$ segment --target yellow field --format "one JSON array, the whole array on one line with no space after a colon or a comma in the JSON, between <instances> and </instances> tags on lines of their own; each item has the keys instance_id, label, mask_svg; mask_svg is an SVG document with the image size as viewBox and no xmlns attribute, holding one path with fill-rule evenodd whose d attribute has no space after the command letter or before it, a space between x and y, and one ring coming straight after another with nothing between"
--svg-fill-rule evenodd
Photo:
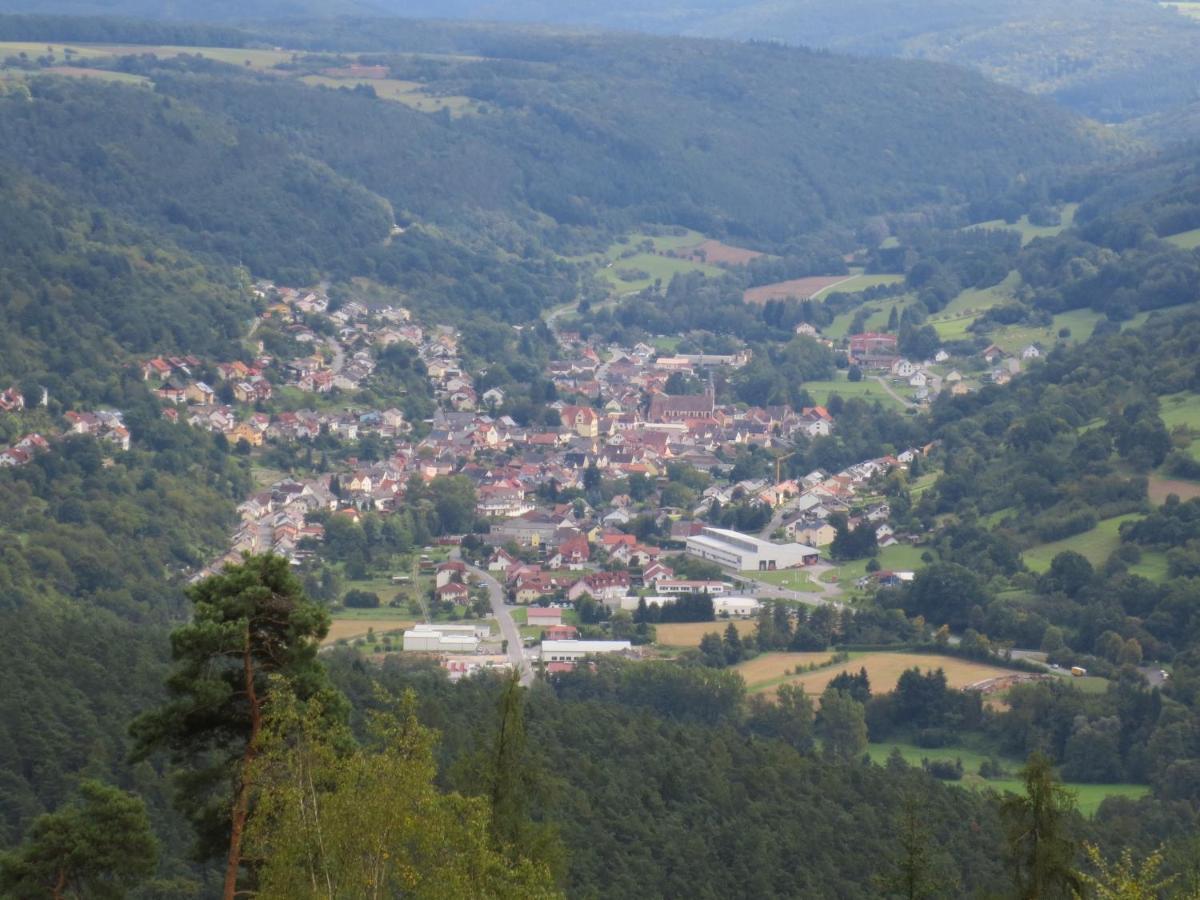
<instances>
[{"instance_id":1,"label":"yellow field","mask_svg":"<svg viewBox=\"0 0 1200 900\"><path fill-rule=\"evenodd\" d=\"M796 667L827 663L832 658L834 651L822 651L818 652L777 652L762 654L735 667L735 670L741 674L751 692L755 691L756 687L773 686L775 682L790 675Z\"/></svg>"},{"instance_id":2,"label":"yellow field","mask_svg":"<svg viewBox=\"0 0 1200 900\"><path fill-rule=\"evenodd\" d=\"M428 93L420 83L393 79L341 78L318 75L302 76L301 81L312 86L322 86L335 89L368 86L374 89L377 96L381 99L400 103L423 112L436 112L446 108L452 115L463 115L477 111L474 102L469 98L461 96L442 96Z\"/></svg>"},{"instance_id":3,"label":"yellow field","mask_svg":"<svg viewBox=\"0 0 1200 900\"><path fill-rule=\"evenodd\" d=\"M133 55L150 54L167 58L188 54L196 55L226 63L258 69L269 69L292 58L294 53L287 51L157 45L141 45L71 44L31 42L0 42L0 58L24 53L31 58L36 58L49 54L58 57L65 57L69 49L72 56L85 59L97 59Z\"/></svg>"},{"instance_id":4,"label":"yellow field","mask_svg":"<svg viewBox=\"0 0 1200 900\"><path fill-rule=\"evenodd\" d=\"M924 671L942 668L951 687L960 688L991 677L1013 674L1013 670L957 658L925 654L874 652L852 657L850 661L786 679L786 683L803 686L809 695L819 696L831 680L842 672L857 673L860 668L866 668L873 693L885 693L892 690L903 672L916 666ZM768 684L762 690L774 694L775 684ZM752 692L755 681L744 675Z\"/></svg>"},{"instance_id":5,"label":"yellow field","mask_svg":"<svg viewBox=\"0 0 1200 900\"><path fill-rule=\"evenodd\" d=\"M729 622L722 620L713 622L677 623L659 624L655 626L658 643L663 646L678 647L698 647L703 635L712 632L723 634ZM752 620L732 620L741 636L753 634L756 629L756 622Z\"/></svg>"},{"instance_id":6,"label":"yellow field","mask_svg":"<svg viewBox=\"0 0 1200 900\"><path fill-rule=\"evenodd\" d=\"M397 632L410 628L413 623L393 618L380 618L376 619L337 619L332 622L329 633L322 643L328 645L343 639L350 639L365 636L369 629L373 628L376 635L381 635L386 632Z\"/></svg>"}]
</instances>

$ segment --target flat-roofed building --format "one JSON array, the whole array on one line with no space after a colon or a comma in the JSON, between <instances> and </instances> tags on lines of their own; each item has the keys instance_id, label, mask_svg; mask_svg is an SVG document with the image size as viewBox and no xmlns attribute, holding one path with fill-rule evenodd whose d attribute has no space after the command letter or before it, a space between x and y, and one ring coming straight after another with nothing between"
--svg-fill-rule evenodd
<instances>
[{"instance_id":1,"label":"flat-roofed building","mask_svg":"<svg viewBox=\"0 0 1200 900\"><path fill-rule=\"evenodd\" d=\"M686 544L688 554L737 571L770 571L816 564L819 560L819 552L816 548L796 543L775 543L726 529L705 527L701 533L688 538Z\"/></svg>"},{"instance_id":2,"label":"flat-roofed building","mask_svg":"<svg viewBox=\"0 0 1200 900\"><path fill-rule=\"evenodd\" d=\"M564 662L571 663L592 655L629 652L632 646L630 641L568 640L546 640L541 643L541 660L545 663Z\"/></svg>"},{"instance_id":3,"label":"flat-roofed building","mask_svg":"<svg viewBox=\"0 0 1200 900\"><path fill-rule=\"evenodd\" d=\"M755 598L738 596L736 597L722 596L713 598L714 610L717 616L743 617L747 618L757 615L761 606L760 601Z\"/></svg>"}]
</instances>

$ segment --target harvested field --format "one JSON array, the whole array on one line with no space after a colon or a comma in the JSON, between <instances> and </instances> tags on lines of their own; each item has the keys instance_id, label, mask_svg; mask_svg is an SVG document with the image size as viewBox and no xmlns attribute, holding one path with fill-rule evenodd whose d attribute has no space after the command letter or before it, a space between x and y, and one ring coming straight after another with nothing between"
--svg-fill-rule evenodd
<instances>
[{"instance_id":1,"label":"harvested field","mask_svg":"<svg viewBox=\"0 0 1200 900\"><path fill-rule=\"evenodd\" d=\"M725 266L743 265L754 259L762 257L763 253L726 244L720 241L712 239L707 239L697 245L681 248L675 251L668 251L667 255L673 255L692 259L696 261Z\"/></svg>"},{"instance_id":2,"label":"harvested field","mask_svg":"<svg viewBox=\"0 0 1200 900\"><path fill-rule=\"evenodd\" d=\"M1168 479L1157 476L1152 476L1149 481L1149 487L1148 491L1151 501L1156 504L1162 504L1171 493L1179 496L1182 501L1200 497L1200 482Z\"/></svg>"},{"instance_id":3,"label":"harvested field","mask_svg":"<svg viewBox=\"0 0 1200 900\"><path fill-rule=\"evenodd\" d=\"M365 636L370 629L374 629L375 634L380 635L386 632L402 631L411 627L412 622L391 618L382 618L372 619L365 618L361 619L337 619L332 622L329 633L322 643L326 645L334 643L340 640Z\"/></svg>"},{"instance_id":4,"label":"harvested field","mask_svg":"<svg viewBox=\"0 0 1200 900\"><path fill-rule=\"evenodd\" d=\"M788 652L766 653L738 665L736 669L742 676L751 692L776 684L783 680L792 681L789 677L797 666L804 667L809 665L829 663L835 651L820 651L818 652Z\"/></svg>"},{"instance_id":5,"label":"harvested field","mask_svg":"<svg viewBox=\"0 0 1200 900\"><path fill-rule=\"evenodd\" d=\"M833 276L813 276L775 283L749 289L743 295L744 302L760 304L773 300L792 298L801 300L811 298L819 293L856 277L852 275L837 275Z\"/></svg>"},{"instance_id":6,"label":"harvested field","mask_svg":"<svg viewBox=\"0 0 1200 900\"><path fill-rule=\"evenodd\" d=\"M42 69L37 71L41 73L86 78L124 83L150 85L150 80L146 77L128 73L107 70L68 66L55 66Z\"/></svg>"},{"instance_id":7,"label":"harvested field","mask_svg":"<svg viewBox=\"0 0 1200 900\"><path fill-rule=\"evenodd\" d=\"M659 624L655 626L658 644L665 646L694 648L699 646L700 641L705 634L712 632L723 634L730 621L732 621L740 634L744 636L754 633L758 624L753 620L719 620L712 622L678 623Z\"/></svg>"},{"instance_id":8,"label":"harvested field","mask_svg":"<svg viewBox=\"0 0 1200 900\"><path fill-rule=\"evenodd\" d=\"M866 668L873 693L886 693L894 688L901 674L914 666L926 671L942 668L951 687L962 688L988 678L1013 674L1013 670L988 664L944 656L910 653L872 652L852 657L849 661L783 680L787 683L803 686L810 695L819 696L834 677L843 672L857 673L860 668ZM774 684L763 689L768 693L774 693Z\"/></svg>"}]
</instances>

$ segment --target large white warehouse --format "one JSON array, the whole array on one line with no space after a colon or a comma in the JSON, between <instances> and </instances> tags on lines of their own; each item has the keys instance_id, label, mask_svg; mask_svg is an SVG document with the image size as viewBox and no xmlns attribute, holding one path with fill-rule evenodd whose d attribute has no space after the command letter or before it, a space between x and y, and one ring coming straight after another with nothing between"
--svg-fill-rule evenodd
<instances>
[{"instance_id":1,"label":"large white warehouse","mask_svg":"<svg viewBox=\"0 0 1200 900\"><path fill-rule=\"evenodd\" d=\"M543 662L575 662L589 655L628 652L632 646L630 641L572 640L546 640L541 642L541 658Z\"/></svg>"},{"instance_id":2,"label":"large white warehouse","mask_svg":"<svg viewBox=\"0 0 1200 900\"><path fill-rule=\"evenodd\" d=\"M688 538L686 546L688 554L737 571L769 571L815 564L819 559L819 552L816 548L796 543L778 544L726 529L705 527L701 533Z\"/></svg>"}]
</instances>

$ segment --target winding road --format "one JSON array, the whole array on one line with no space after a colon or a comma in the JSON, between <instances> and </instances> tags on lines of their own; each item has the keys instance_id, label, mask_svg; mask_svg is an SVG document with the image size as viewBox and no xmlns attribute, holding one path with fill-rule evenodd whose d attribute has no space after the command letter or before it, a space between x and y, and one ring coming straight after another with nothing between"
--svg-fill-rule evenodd
<instances>
[{"instance_id":1,"label":"winding road","mask_svg":"<svg viewBox=\"0 0 1200 900\"><path fill-rule=\"evenodd\" d=\"M520 685L527 687L532 684L534 677L533 668L525 653L521 634L505 602L505 595L503 587L496 578L483 569L467 564L467 571L475 577L487 588L494 616L498 621L502 636L507 643L507 654L513 666L520 674ZM459 558L457 551L452 557Z\"/></svg>"}]
</instances>

